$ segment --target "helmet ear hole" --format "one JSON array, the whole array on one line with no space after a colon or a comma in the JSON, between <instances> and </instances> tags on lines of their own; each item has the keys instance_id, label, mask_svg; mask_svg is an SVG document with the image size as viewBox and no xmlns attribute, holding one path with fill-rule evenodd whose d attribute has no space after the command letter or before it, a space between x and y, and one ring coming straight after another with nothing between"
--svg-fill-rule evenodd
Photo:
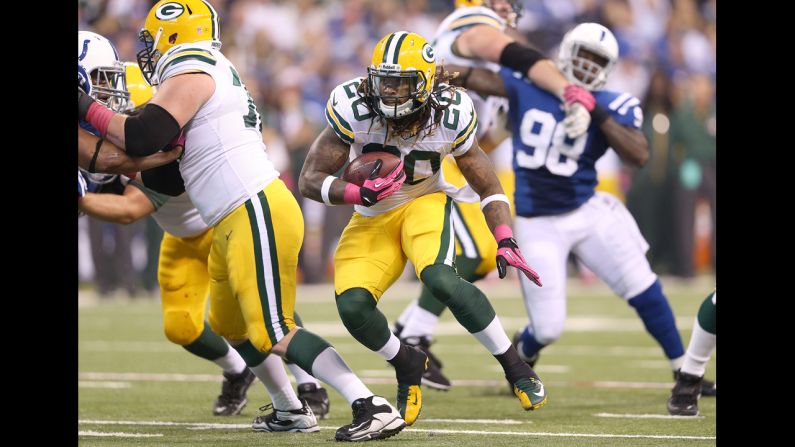
<instances>
[{"instance_id":1,"label":"helmet ear hole","mask_svg":"<svg viewBox=\"0 0 795 447\"><path fill-rule=\"evenodd\" d=\"M178 33L174 33L170 35L168 40L170 44L172 44L173 45L175 43L178 36Z\"/></svg>"}]
</instances>

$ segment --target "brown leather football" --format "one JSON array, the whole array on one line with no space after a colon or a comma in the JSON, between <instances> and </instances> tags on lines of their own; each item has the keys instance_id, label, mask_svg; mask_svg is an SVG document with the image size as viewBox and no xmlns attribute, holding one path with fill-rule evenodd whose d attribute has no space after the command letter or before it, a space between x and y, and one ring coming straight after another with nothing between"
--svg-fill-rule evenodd
<instances>
[{"instance_id":1,"label":"brown leather football","mask_svg":"<svg viewBox=\"0 0 795 447\"><path fill-rule=\"evenodd\" d=\"M342 179L348 182L361 186L369 178L376 178L383 177L390 173L400 163L400 158L391 153L382 151L365 153L351 161L342 175Z\"/></svg>"}]
</instances>

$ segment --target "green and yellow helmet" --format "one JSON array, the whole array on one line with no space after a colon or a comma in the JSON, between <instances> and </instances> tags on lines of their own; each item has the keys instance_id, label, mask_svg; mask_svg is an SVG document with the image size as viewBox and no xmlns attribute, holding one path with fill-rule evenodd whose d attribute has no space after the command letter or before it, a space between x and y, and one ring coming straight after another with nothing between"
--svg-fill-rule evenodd
<instances>
[{"instance_id":1,"label":"green and yellow helmet","mask_svg":"<svg viewBox=\"0 0 795 447\"><path fill-rule=\"evenodd\" d=\"M371 108L385 118L398 118L412 114L420 110L428 103L434 84L436 69L434 50L427 40L418 34L405 31L399 31L385 36L376 44L368 71L368 89L367 94Z\"/></svg>"},{"instance_id":2,"label":"green and yellow helmet","mask_svg":"<svg viewBox=\"0 0 795 447\"><path fill-rule=\"evenodd\" d=\"M147 82L152 83L152 78L156 64L159 58L175 45L205 41L212 41L215 48L219 49L221 45L220 39L218 14L207 0L160 0L151 9L147 15L143 29L139 32L139 40L144 44L144 48L137 55L139 65Z\"/></svg>"}]
</instances>

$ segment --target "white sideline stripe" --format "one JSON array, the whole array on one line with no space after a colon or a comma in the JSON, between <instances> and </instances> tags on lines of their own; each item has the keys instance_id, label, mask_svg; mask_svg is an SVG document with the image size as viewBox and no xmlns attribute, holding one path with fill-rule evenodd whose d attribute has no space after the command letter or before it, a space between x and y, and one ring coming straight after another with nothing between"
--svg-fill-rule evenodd
<instances>
[{"instance_id":1,"label":"white sideline stripe","mask_svg":"<svg viewBox=\"0 0 795 447\"><path fill-rule=\"evenodd\" d=\"M79 436L109 437L131 437L135 438L142 437L162 437L164 434L149 434L135 433L113 432L107 432L85 431L78 431Z\"/></svg>"},{"instance_id":2,"label":"white sideline stripe","mask_svg":"<svg viewBox=\"0 0 795 447\"><path fill-rule=\"evenodd\" d=\"M78 388L95 388L118 389L123 389L130 388L131 386L130 382L107 381L78 381Z\"/></svg>"},{"instance_id":3,"label":"white sideline stripe","mask_svg":"<svg viewBox=\"0 0 795 447\"><path fill-rule=\"evenodd\" d=\"M404 429L404 432L450 434L502 435L517 436L560 437L612 438L636 438L659 439L679 439L712 440L717 438L714 436L687 436L665 435L646 435L612 434L568 433L524 432L513 432L466 430L434 429ZM162 426L183 426L197 428L216 428L220 429L235 428L250 428L250 424L218 424L196 423L185 423L154 421L111 421L89 420L79 420L78 424L115 425L128 425L139 426L143 425ZM339 427L325 427L321 426L320 429L331 430L337 430Z\"/></svg>"},{"instance_id":4,"label":"white sideline stripe","mask_svg":"<svg viewBox=\"0 0 795 447\"><path fill-rule=\"evenodd\" d=\"M596 417L613 418L645 419L669 419L688 420L703 419L705 416L677 416L673 415L651 414L624 414L602 413L597 413L593 415Z\"/></svg>"},{"instance_id":5,"label":"white sideline stripe","mask_svg":"<svg viewBox=\"0 0 795 447\"><path fill-rule=\"evenodd\" d=\"M223 379L220 375L202 374L136 373L90 372L83 372L79 374L79 380L90 381L141 381L164 382L219 382ZM671 389L672 383L665 382L635 382L613 381L544 381L548 386L561 387L588 388L618 388L641 389ZM502 379L454 379L451 384L461 387L504 386L506 382ZM361 377L362 381L367 385L382 384L395 384L394 376L388 377Z\"/></svg>"}]
</instances>

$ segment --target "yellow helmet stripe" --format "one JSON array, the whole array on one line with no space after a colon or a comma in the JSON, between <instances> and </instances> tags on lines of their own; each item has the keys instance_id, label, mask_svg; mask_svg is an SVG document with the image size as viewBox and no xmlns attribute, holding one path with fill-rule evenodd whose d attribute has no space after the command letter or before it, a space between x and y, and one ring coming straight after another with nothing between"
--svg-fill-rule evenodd
<instances>
[{"instance_id":1,"label":"yellow helmet stripe","mask_svg":"<svg viewBox=\"0 0 795 447\"><path fill-rule=\"evenodd\" d=\"M390 36L389 40L387 41L385 54L382 62L387 63L398 64L399 48L408 33L404 31L399 31Z\"/></svg>"},{"instance_id":2,"label":"yellow helmet stripe","mask_svg":"<svg viewBox=\"0 0 795 447\"><path fill-rule=\"evenodd\" d=\"M208 8L211 16L212 30L212 34L213 40L220 41L219 34L219 27L217 26L218 16L216 12L212 6L205 0L201 0Z\"/></svg>"},{"instance_id":3,"label":"yellow helmet stripe","mask_svg":"<svg viewBox=\"0 0 795 447\"><path fill-rule=\"evenodd\" d=\"M447 28L451 30L457 30L461 28L479 24L483 24L497 28L502 29L504 25L501 22L494 18L484 14L470 14L462 17L452 22Z\"/></svg>"},{"instance_id":4,"label":"yellow helmet stripe","mask_svg":"<svg viewBox=\"0 0 795 447\"><path fill-rule=\"evenodd\" d=\"M463 131L459 133L456 139L453 144L453 150L457 149L461 145L468 140L469 136L473 133L477 126L477 115L473 107L472 109L472 118L470 122Z\"/></svg>"}]
</instances>

